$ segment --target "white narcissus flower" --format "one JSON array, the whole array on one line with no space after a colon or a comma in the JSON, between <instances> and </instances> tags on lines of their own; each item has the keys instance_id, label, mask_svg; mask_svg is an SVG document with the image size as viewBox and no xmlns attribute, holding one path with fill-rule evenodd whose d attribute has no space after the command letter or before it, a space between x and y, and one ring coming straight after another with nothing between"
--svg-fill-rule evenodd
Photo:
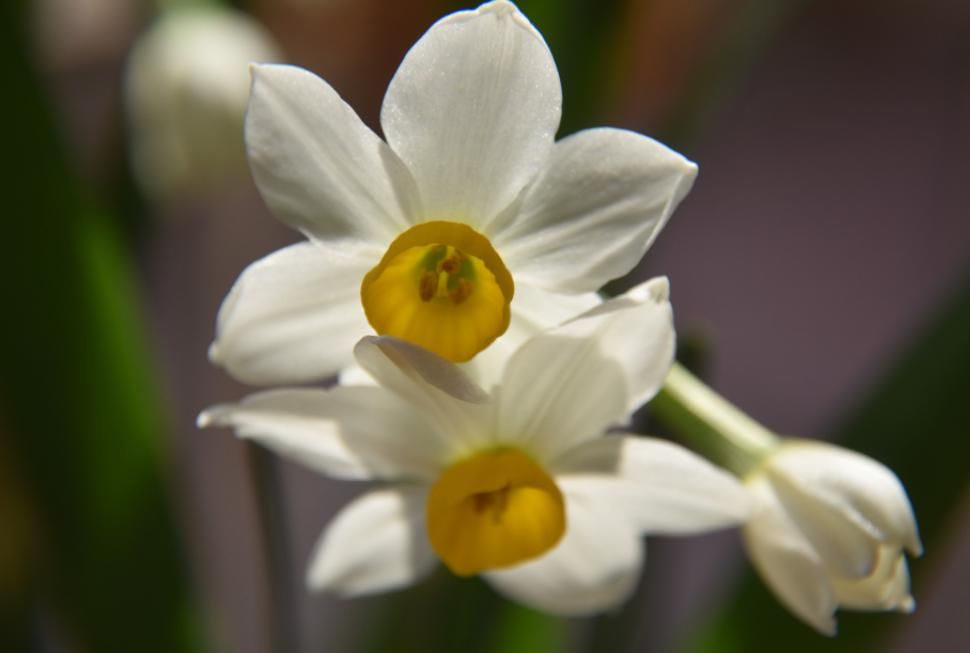
<instances>
[{"instance_id":1,"label":"white narcissus flower","mask_svg":"<svg viewBox=\"0 0 970 653\"><path fill-rule=\"evenodd\" d=\"M364 337L354 350L358 361L378 382L379 386L337 386L331 389L286 389L255 394L237 405L219 406L202 413L200 425L231 425L239 434L330 476L383 482L339 512L318 542L307 576L308 586L353 596L414 584L440 560L458 575L480 574L499 591L520 602L560 615L588 614L613 607L628 597L636 584L644 553L638 536L645 533L685 534L736 524L749 515L749 495L733 477L673 443L626 434L603 434L659 390L670 364L674 342L666 280L658 278L551 331L530 339L509 358L500 384L487 394L455 365L419 347L391 337Z\"/></svg>"},{"instance_id":2,"label":"white narcissus flower","mask_svg":"<svg viewBox=\"0 0 970 653\"><path fill-rule=\"evenodd\" d=\"M437 22L409 51L389 85L380 114L385 141L371 131L329 85L306 70L288 66L256 66L246 125L246 142L252 173L265 201L278 218L303 232L310 240L279 250L245 269L220 310L210 357L241 381L258 384L298 383L325 378L352 364L351 349L362 336L374 333L406 339L456 363L474 359L485 378L496 379L503 361L528 336L574 316L600 302L594 291L634 267L693 182L697 166L654 140L629 131L603 128L584 131L555 142L561 111L561 87L552 55L542 37L511 2L497 1L450 15Z\"/></svg>"},{"instance_id":3,"label":"white narcissus flower","mask_svg":"<svg viewBox=\"0 0 970 653\"><path fill-rule=\"evenodd\" d=\"M923 552L910 502L898 478L887 467L865 456L827 443L788 439L766 456L744 481L759 503L754 516L743 529L745 545L755 567L777 596L794 614L824 634L833 635L837 627L833 614L838 607L860 610L911 612L915 605L909 589L909 575L903 549L918 557Z\"/></svg>"},{"instance_id":4,"label":"white narcissus flower","mask_svg":"<svg viewBox=\"0 0 970 653\"><path fill-rule=\"evenodd\" d=\"M209 191L248 180L243 134L244 117L251 85L249 66L252 61L280 61L280 54L270 34L256 21L241 12L219 7L184 7L165 11L134 45L127 64L125 90L134 172L143 189L157 199L168 199L176 195Z\"/></svg>"}]
</instances>

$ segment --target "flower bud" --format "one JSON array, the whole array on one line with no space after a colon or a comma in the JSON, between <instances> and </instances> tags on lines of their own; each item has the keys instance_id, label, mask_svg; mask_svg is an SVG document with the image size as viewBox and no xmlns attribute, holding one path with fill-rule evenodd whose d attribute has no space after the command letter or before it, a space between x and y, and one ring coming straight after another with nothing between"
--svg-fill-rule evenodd
<instances>
[{"instance_id":1,"label":"flower bud","mask_svg":"<svg viewBox=\"0 0 970 653\"><path fill-rule=\"evenodd\" d=\"M249 63L279 60L278 50L269 34L255 21L242 13L220 7L175 9L164 13L134 46L127 65L125 94L130 130L131 154L135 175L145 192L157 199L166 199L178 194L212 191L248 177L242 127L250 88Z\"/></svg>"},{"instance_id":2,"label":"flower bud","mask_svg":"<svg viewBox=\"0 0 970 653\"><path fill-rule=\"evenodd\" d=\"M918 556L923 552L910 502L900 481L889 468L865 456L827 443L788 439L767 455L744 482L758 501L755 515L743 530L747 552L757 570L782 603L797 616L824 634L834 634L836 625L833 613L839 607L859 610L911 612L916 606L909 590L909 575L903 548Z\"/></svg>"}]
</instances>

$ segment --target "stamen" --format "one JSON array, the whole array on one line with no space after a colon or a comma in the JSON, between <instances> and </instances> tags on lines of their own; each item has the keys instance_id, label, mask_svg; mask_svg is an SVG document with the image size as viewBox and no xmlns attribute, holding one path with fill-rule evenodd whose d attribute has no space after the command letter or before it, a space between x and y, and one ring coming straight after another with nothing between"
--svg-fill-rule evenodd
<instances>
[{"instance_id":1,"label":"stamen","mask_svg":"<svg viewBox=\"0 0 970 653\"><path fill-rule=\"evenodd\" d=\"M538 556L555 546L565 531L565 514L563 497L552 478L537 464L523 452L513 449L500 449L482 452L447 469L439 478L429 493L427 507L427 528L432 547L450 569L456 574L467 575L515 565Z\"/></svg>"},{"instance_id":2,"label":"stamen","mask_svg":"<svg viewBox=\"0 0 970 653\"><path fill-rule=\"evenodd\" d=\"M439 265L439 270L449 274L455 274L459 269L461 260L460 256L457 252L442 261Z\"/></svg>"},{"instance_id":3,"label":"stamen","mask_svg":"<svg viewBox=\"0 0 970 653\"><path fill-rule=\"evenodd\" d=\"M500 524L503 518L503 514L508 503L509 497L510 486L507 484L497 490L490 492L483 492L477 493L472 496L474 510L481 515L486 518L490 516L496 524Z\"/></svg>"},{"instance_id":4,"label":"stamen","mask_svg":"<svg viewBox=\"0 0 970 653\"><path fill-rule=\"evenodd\" d=\"M456 304L459 304L467 299L471 293L473 288L472 284L465 279L457 279L455 282L454 287L449 290L449 296L452 302Z\"/></svg>"},{"instance_id":5,"label":"stamen","mask_svg":"<svg viewBox=\"0 0 970 653\"><path fill-rule=\"evenodd\" d=\"M438 280L437 275L431 272L426 272L421 275L419 285L419 294L423 302L427 302L434 298L436 294L438 285Z\"/></svg>"},{"instance_id":6,"label":"stamen","mask_svg":"<svg viewBox=\"0 0 970 653\"><path fill-rule=\"evenodd\" d=\"M424 347L455 363L469 360L507 329L510 317L509 307L514 289L511 276L487 239L464 224L447 222L428 222L413 227L396 238L378 265L366 275L361 285L362 304L368 320L379 334L399 337Z\"/></svg>"}]
</instances>

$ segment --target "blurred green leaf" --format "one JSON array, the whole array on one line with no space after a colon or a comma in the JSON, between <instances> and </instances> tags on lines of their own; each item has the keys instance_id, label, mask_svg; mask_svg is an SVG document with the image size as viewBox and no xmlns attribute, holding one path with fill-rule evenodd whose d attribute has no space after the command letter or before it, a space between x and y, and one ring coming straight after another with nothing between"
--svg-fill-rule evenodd
<instances>
[{"instance_id":1,"label":"blurred green leaf","mask_svg":"<svg viewBox=\"0 0 970 653\"><path fill-rule=\"evenodd\" d=\"M359 648L368 653L390 653L402 650L419 650L425 653L449 653L453 651L469 653L550 653L561 651L570 625L566 620L543 614L508 601L496 593L480 578L457 578L442 567L431 578L408 590L376 599L375 627L371 633L366 633Z\"/></svg>"},{"instance_id":2,"label":"blurred green leaf","mask_svg":"<svg viewBox=\"0 0 970 653\"><path fill-rule=\"evenodd\" d=\"M563 619L544 614L520 605L505 601L498 621L489 638L488 653L551 653L565 650L569 624Z\"/></svg>"},{"instance_id":3,"label":"blurred green leaf","mask_svg":"<svg viewBox=\"0 0 970 653\"><path fill-rule=\"evenodd\" d=\"M83 193L71 169L28 56L23 5L6 3L0 11L0 59L5 99L0 109L7 136L0 157L4 179L4 254L0 261L0 336L5 344L0 371L0 408L11 454L31 497L41 544L37 557L37 577L66 637L84 651L191 651L202 650L197 618L165 483L161 445L163 426L135 302L132 272L118 244L113 224Z\"/></svg>"},{"instance_id":4,"label":"blurred green leaf","mask_svg":"<svg viewBox=\"0 0 970 653\"><path fill-rule=\"evenodd\" d=\"M934 556L942 554L948 517L955 513L966 492L970 478L970 440L967 436L970 410L970 277L942 312L920 334L873 393L859 406L836 433L836 441L885 463L898 474L906 486L915 510L927 553L925 557L910 564L917 601ZM839 612L839 635L832 640L819 635L787 613L751 572L718 616L682 650L692 653L751 653L783 650L787 653L852 653L881 650L895 629L905 621L906 615Z\"/></svg>"}]
</instances>

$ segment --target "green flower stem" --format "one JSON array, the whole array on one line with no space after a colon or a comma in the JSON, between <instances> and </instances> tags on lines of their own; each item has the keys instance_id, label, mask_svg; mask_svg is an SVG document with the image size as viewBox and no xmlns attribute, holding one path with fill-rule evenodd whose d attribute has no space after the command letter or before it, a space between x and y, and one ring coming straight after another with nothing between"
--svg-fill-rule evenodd
<instances>
[{"instance_id":1,"label":"green flower stem","mask_svg":"<svg viewBox=\"0 0 970 653\"><path fill-rule=\"evenodd\" d=\"M680 364L675 362L670 371L663 388L650 404L652 414L681 437L695 450L713 462L742 477L751 471L765 455L777 445L777 437L710 388Z\"/></svg>"}]
</instances>

